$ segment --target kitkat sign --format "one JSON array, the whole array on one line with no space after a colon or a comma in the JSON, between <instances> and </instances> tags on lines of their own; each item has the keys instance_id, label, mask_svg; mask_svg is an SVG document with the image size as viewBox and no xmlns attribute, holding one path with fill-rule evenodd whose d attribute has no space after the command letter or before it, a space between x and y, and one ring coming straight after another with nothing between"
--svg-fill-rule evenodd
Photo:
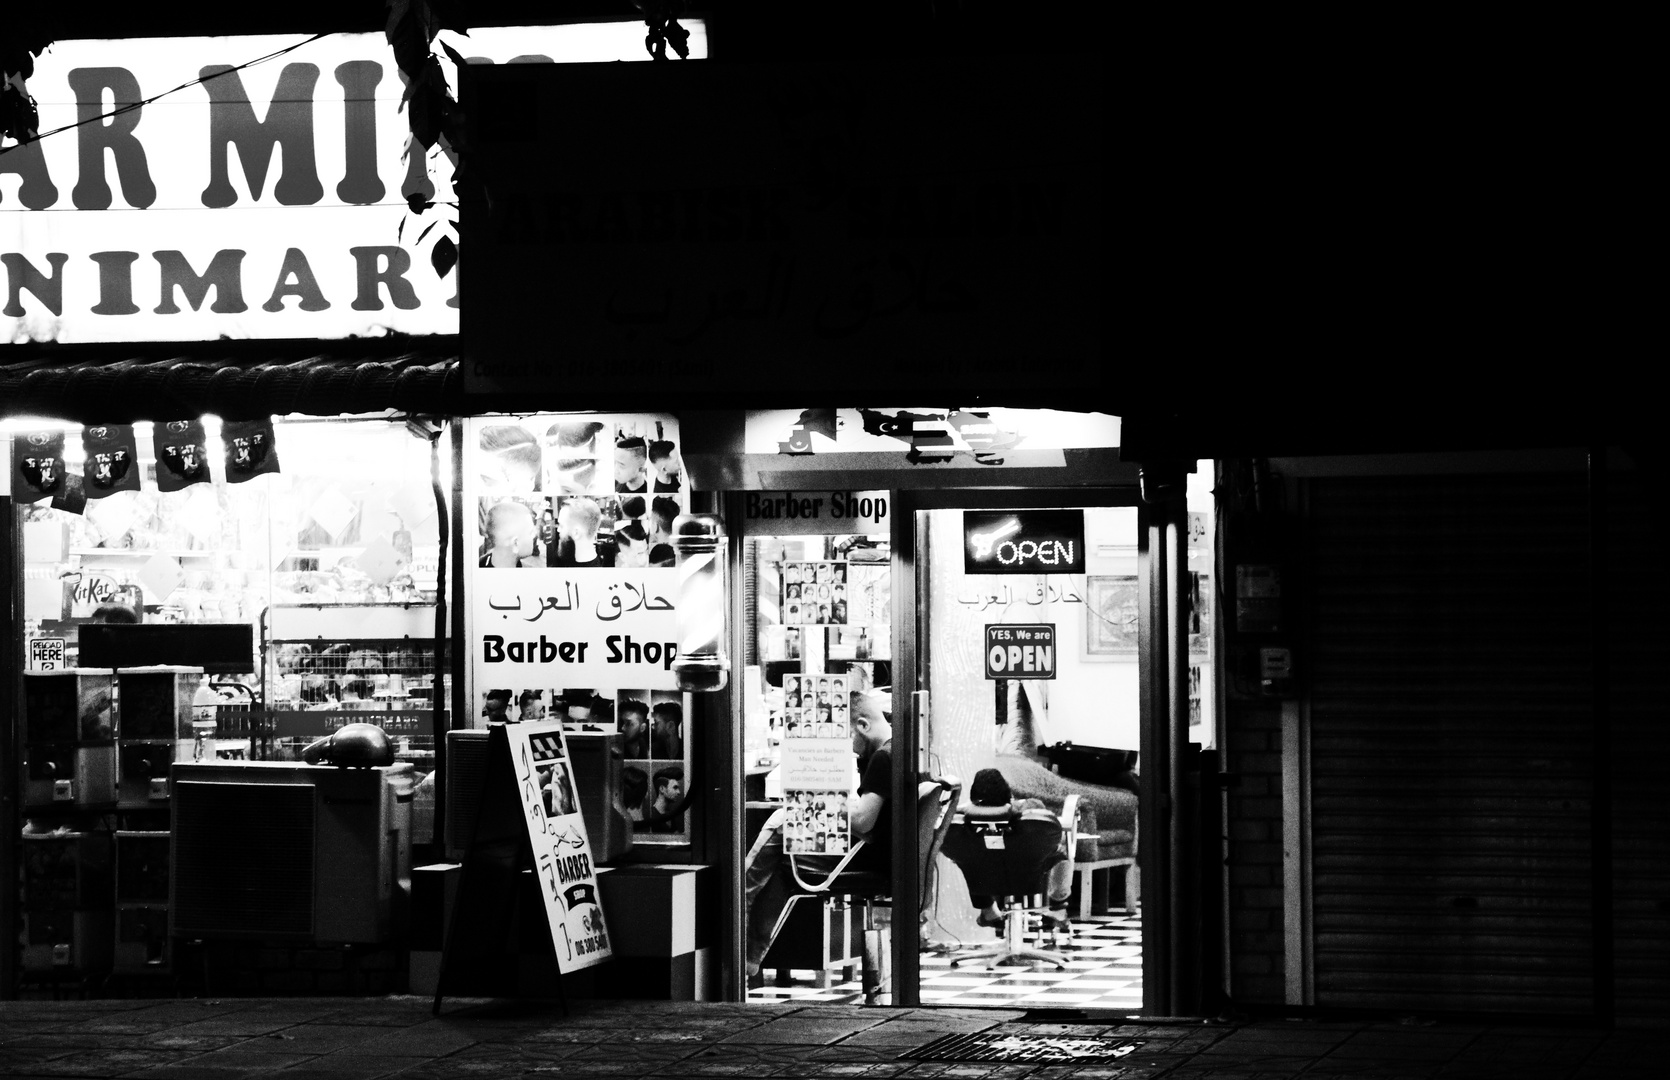
<instances>
[{"instance_id":1,"label":"kitkat sign","mask_svg":"<svg viewBox=\"0 0 1670 1080\"><path fill-rule=\"evenodd\" d=\"M458 333L457 270L440 278L430 264L430 250L452 227L434 222L452 211L444 204L419 217L409 213L407 194L449 201L452 163L440 147L407 155L410 125L401 103L403 83L383 34L337 34L310 41L301 36L58 41L38 59L27 86L38 102L42 140L0 147L0 298L7 340L64 342L333 337ZM463 36L441 34L470 64L646 60L641 20L542 27L480 27ZM692 56L705 56L705 32L699 21L692 26Z\"/></svg>"}]
</instances>

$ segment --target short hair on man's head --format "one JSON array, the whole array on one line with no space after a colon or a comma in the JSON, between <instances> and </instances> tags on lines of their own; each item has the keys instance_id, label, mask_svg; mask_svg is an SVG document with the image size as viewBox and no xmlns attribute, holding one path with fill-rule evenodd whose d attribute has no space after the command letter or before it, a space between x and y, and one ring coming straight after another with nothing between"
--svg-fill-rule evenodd
<instances>
[{"instance_id":1,"label":"short hair on man's head","mask_svg":"<svg viewBox=\"0 0 1670 1080\"><path fill-rule=\"evenodd\" d=\"M569 499L563 502L559 511L559 519L567 529L578 531L581 536L589 538L596 536L602 517L601 511L595 500L583 497Z\"/></svg>"},{"instance_id":2,"label":"short hair on man's head","mask_svg":"<svg viewBox=\"0 0 1670 1080\"><path fill-rule=\"evenodd\" d=\"M487 690L484 695L484 699L489 701L496 700L501 701L508 704L512 697L512 691L507 688L497 688Z\"/></svg>"},{"instance_id":3,"label":"short hair on man's head","mask_svg":"<svg viewBox=\"0 0 1670 1080\"><path fill-rule=\"evenodd\" d=\"M570 448L592 448L597 434L604 428L604 424L597 421L560 421L547 428L547 439L554 439L559 447Z\"/></svg>"},{"instance_id":4,"label":"short hair on man's head","mask_svg":"<svg viewBox=\"0 0 1670 1080\"><path fill-rule=\"evenodd\" d=\"M628 451L638 457L647 457L647 451L645 440L640 436L632 436L618 439L615 444L616 449Z\"/></svg>"},{"instance_id":5,"label":"short hair on man's head","mask_svg":"<svg viewBox=\"0 0 1670 1080\"><path fill-rule=\"evenodd\" d=\"M886 719L885 710L879 695L872 692L854 691L849 696L850 709L849 722L856 722L861 719L872 724Z\"/></svg>"},{"instance_id":6,"label":"short hair on man's head","mask_svg":"<svg viewBox=\"0 0 1670 1080\"><path fill-rule=\"evenodd\" d=\"M647 543L649 537L641 524L636 521L632 521L616 530L616 536L623 538L633 543Z\"/></svg>"},{"instance_id":7,"label":"short hair on man's head","mask_svg":"<svg viewBox=\"0 0 1670 1080\"><path fill-rule=\"evenodd\" d=\"M663 566L670 567L676 564L676 552L670 544L660 543L651 548L648 554L650 566Z\"/></svg>"},{"instance_id":8,"label":"short hair on man's head","mask_svg":"<svg viewBox=\"0 0 1670 1080\"><path fill-rule=\"evenodd\" d=\"M635 713L642 718L647 718L650 712L648 704L640 698L628 698L620 701L616 709L617 715L623 715L630 712Z\"/></svg>"},{"instance_id":9,"label":"short hair on man's head","mask_svg":"<svg viewBox=\"0 0 1670 1080\"><path fill-rule=\"evenodd\" d=\"M490 536L499 523L511 518L524 519L531 524L536 520L533 511L526 503L511 499L506 499L493 504L488 510L488 531Z\"/></svg>"},{"instance_id":10,"label":"short hair on man's head","mask_svg":"<svg viewBox=\"0 0 1670 1080\"><path fill-rule=\"evenodd\" d=\"M679 702L663 700L656 703L651 711L658 719L662 719L672 722L682 722L683 716L682 706Z\"/></svg>"},{"instance_id":11,"label":"short hair on man's head","mask_svg":"<svg viewBox=\"0 0 1670 1080\"><path fill-rule=\"evenodd\" d=\"M1012 790L1004 775L996 768L984 768L977 771L969 787L970 800L975 806L996 807L1008 805L1012 799Z\"/></svg>"},{"instance_id":12,"label":"short hair on man's head","mask_svg":"<svg viewBox=\"0 0 1670 1080\"><path fill-rule=\"evenodd\" d=\"M621 501L621 511L623 517L636 519L644 516L647 510L645 499L640 495L633 495Z\"/></svg>"},{"instance_id":13,"label":"short hair on man's head","mask_svg":"<svg viewBox=\"0 0 1670 1080\"><path fill-rule=\"evenodd\" d=\"M656 516L669 524L681 513L681 507L676 499L666 496L657 496L652 500L651 509Z\"/></svg>"},{"instance_id":14,"label":"short hair on man's head","mask_svg":"<svg viewBox=\"0 0 1670 1080\"><path fill-rule=\"evenodd\" d=\"M623 766L621 771L623 800L629 806L640 803L648 792L649 776L645 771L635 766Z\"/></svg>"},{"instance_id":15,"label":"short hair on man's head","mask_svg":"<svg viewBox=\"0 0 1670 1080\"><path fill-rule=\"evenodd\" d=\"M684 779L683 767L679 765L672 765L657 770L654 775L653 781L657 794L661 791L667 782L674 781L682 783Z\"/></svg>"},{"instance_id":16,"label":"short hair on man's head","mask_svg":"<svg viewBox=\"0 0 1670 1080\"><path fill-rule=\"evenodd\" d=\"M107 624L138 624L142 621L137 611L128 605L113 601L109 601L100 604L93 612L91 618L93 622Z\"/></svg>"},{"instance_id":17,"label":"short hair on man's head","mask_svg":"<svg viewBox=\"0 0 1670 1080\"><path fill-rule=\"evenodd\" d=\"M539 451L539 446L533 434L521 425L511 424L486 425L480 430L479 445L481 450L488 453L515 452L516 456L523 457L527 455L527 448L531 446L533 459L537 462Z\"/></svg>"},{"instance_id":18,"label":"short hair on man's head","mask_svg":"<svg viewBox=\"0 0 1670 1080\"><path fill-rule=\"evenodd\" d=\"M651 461L658 461L668 459L673 455L675 444L668 440L654 440L648 443L648 456Z\"/></svg>"}]
</instances>

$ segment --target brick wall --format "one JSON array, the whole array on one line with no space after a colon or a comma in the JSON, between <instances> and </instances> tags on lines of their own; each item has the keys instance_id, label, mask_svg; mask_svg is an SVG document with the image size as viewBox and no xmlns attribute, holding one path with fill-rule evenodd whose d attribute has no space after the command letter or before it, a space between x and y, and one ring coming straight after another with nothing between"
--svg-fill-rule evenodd
<instances>
[{"instance_id":1,"label":"brick wall","mask_svg":"<svg viewBox=\"0 0 1670 1080\"><path fill-rule=\"evenodd\" d=\"M1227 872L1229 907L1230 992L1235 1001L1245 1004L1282 1004L1285 994L1283 916L1281 722L1279 702L1230 701L1226 710L1226 770L1240 779L1226 791L1229 829Z\"/></svg>"}]
</instances>

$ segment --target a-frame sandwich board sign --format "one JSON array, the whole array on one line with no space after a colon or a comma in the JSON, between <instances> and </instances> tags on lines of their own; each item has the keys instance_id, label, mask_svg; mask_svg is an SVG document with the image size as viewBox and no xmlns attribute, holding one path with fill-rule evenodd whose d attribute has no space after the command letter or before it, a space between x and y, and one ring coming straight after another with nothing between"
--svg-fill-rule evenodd
<instances>
[{"instance_id":1,"label":"a-frame sandwich board sign","mask_svg":"<svg viewBox=\"0 0 1670 1080\"><path fill-rule=\"evenodd\" d=\"M591 847L580 810L576 785L561 722L492 725L489 732L488 757L474 833L464 856L457 894L447 926L433 1009L438 1015L442 998L451 986L515 997L524 992L523 965L532 962L536 979L542 961L558 998L562 998L561 975L610 960L613 953L599 898ZM541 900L532 902L528 892L536 889Z\"/></svg>"}]
</instances>

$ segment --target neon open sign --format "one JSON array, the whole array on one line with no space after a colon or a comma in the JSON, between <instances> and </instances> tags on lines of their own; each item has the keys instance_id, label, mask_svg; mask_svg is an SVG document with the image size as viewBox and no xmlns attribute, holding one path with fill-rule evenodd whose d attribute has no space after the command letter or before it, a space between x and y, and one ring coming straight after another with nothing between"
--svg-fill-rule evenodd
<instances>
[{"instance_id":1,"label":"neon open sign","mask_svg":"<svg viewBox=\"0 0 1670 1080\"><path fill-rule=\"evenodd\" d=\"M984 574L1052 574L1083 573L1085 569L1083 510L1046 510L992 511L964 511L965 572Z\"/></svg>"}]
</instances>

